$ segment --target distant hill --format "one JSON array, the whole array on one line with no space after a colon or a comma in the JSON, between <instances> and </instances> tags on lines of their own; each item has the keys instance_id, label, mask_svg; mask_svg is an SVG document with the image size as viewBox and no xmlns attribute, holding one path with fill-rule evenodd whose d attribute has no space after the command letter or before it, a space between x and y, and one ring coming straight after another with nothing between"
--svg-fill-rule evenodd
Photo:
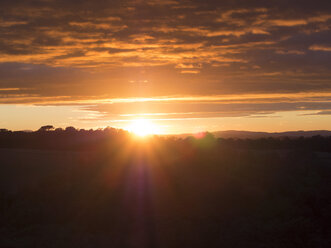
<instances>
[{"instance_id":1,"label":"distant hill","mask_svg":"<svg viewBox=\"0 0 331 248\"><path fill-rule=\"evenodd\" d=\"M323 136L331 136L331 131L324 130L304 131L298 131L278 132L269 133L267 132L257 132L243 131L229 130L227 131L222 131L214 132L212 133L216 136L214 137L229 138L262 138L271 137L275 138L284 137L310 137L318 135Z\"/></svg>"},{"instance_id":2,"label":"distant hill","mask_svg":"<svg viewBox=\"0 0 331 248\"><path fill-rule=\"evenodd\" d=\"M310 137L318 135L326 137L327 136L331 136L331 131L326 130L300 131L277 132L271 132L273 133L265 132L260 132L244 131L232 130L229 130L225 131L220 131L212 132L216 138L236 138L249 139L266 138L270 137L275 138L288 137L292 138L301 137ZM184 138L193 134L181 134L175 136L179 137Z\"/></svg>"}]
</instances>

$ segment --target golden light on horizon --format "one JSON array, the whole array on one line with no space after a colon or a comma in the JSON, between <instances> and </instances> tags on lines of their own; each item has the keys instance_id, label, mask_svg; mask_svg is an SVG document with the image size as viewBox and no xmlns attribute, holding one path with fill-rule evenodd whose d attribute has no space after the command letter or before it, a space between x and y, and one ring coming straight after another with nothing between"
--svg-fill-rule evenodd
<instances>
[{"instance_id":1,"label":"golden light on horizon","mask_svg":"<svg viewBox=\"0 0 331 248\"><path fill-rule=\"evenodd\" d=\"M149 135L160 134L161 132L160 127L159 127L154 123L151 121L147 119L135 119L131 121L131 122L125 129L140 137L145 137Z\"/></svg>"}]
</instances>

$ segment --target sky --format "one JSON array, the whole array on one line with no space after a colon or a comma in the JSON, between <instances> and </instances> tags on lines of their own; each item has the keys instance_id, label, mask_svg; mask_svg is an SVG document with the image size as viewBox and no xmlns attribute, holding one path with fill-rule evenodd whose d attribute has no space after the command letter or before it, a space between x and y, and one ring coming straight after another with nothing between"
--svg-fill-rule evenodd
<instances>
[{"instance_id":1,"label":"sky","mask_svg":"<svg viewBox=\"0 0 331 248\"><path fill-rule=\"evenodd\" d=\"M331 1L303 1L193 0L99 0L89 1L67 0L0 0L0 128L15 130L37 130L40 126L49 124L59 127L74 126L78 128L102 128L108 126L126 129L135 119L147 119L157 126L160 134L227 130L274 131L313 130L330 129L331 117Z\"/></svg>"}]
</instances>

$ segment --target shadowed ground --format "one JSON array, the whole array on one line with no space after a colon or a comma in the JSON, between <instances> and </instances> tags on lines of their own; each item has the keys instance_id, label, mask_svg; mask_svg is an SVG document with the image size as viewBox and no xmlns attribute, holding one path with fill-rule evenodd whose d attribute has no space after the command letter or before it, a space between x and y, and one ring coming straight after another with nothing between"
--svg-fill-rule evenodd
<instances>
[{"instance_id":1,"label":"shadowed ground","mask_svg":"<svg viewBox=\"0 0 331 248\"><path fill-rule=\"evenodd\" d=\"M330 200L331 190L330 179L331 167L328 152L299 151L294 149L280 150L245 149L217 144L213 139L196 141L182 140L153 140L142 142L128 141L121 147L100 147L91 151L70 151L11 149L0 149L0 247L7 247L328 247L330 240Z\"/></svg>"}]
</instances>

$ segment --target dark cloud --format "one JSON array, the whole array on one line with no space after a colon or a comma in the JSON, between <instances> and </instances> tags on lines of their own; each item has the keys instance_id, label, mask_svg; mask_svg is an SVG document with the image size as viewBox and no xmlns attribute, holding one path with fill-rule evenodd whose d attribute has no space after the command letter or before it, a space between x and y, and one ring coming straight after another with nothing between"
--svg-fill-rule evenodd
<instances>
[{"instance_id":1,"label":"dark cloud","mask_svg":"<svg viewBox=\"0 0 331 248\"><path fill-rule=\"evenodd\" d=\"M322 111L319 111L314 113L304 114L302 115L309 115L307 116L312 115L331 115L331 110L326 110Z\"/></svg>"},{"instance_id":2,"label":"dark cloud","mask_svg":"<svg viewBox=\"0 0 331 248\"><path fill-rule=\"evenodd\" d=\"M92 1L62 0L1 0L0 8L0 88L20 88L18 92L0 92L2 102L13 102L21 95L25 102L29 101L29 96L36 98L51 97L61 99L93 99L142 96L234 94L288 92L331 92L331 58L329 42L331 38L331 3L327 1L262 1L170 0L166 1L156 0L100 0ZM146 86L131 86L132 82L147 81Z\"/></svg>"},{"instance_id":3,"label":"dark cloud","mask_svg":"<svg viewBox=\"0 0 331 248\"><path fill-rule=\"evenodd\" d=\"M307 115L325 115L330 114L331 106L331 94L326 94L322 96L306 94L302 94L299 96L291 94L269 95L264 98L259 95L248 95L239 97L231 96L216 96L179 98L157 99L146 99L143 101L131 99L131 101L123 100L119 99L110 103L101 103L90 106L86 106L81 109L98 113L98 120L124 119L130 119L134 117L142 117L152 119L179 119L202 118L233 117L267 118L272 117L278 117L274 113L286 111L317 111L319 112L304 114Z\"/></svg>"}]
</instances>

